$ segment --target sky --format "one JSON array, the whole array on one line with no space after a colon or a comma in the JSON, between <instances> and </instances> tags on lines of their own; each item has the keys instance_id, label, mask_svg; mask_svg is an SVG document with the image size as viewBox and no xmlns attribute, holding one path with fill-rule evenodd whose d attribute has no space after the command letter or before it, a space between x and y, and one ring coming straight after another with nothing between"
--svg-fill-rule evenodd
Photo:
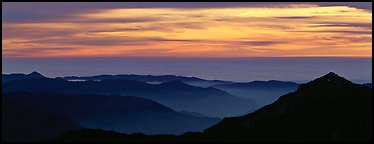
<instances>
[{"instance_id":1,"label":"sky","mask_svg":"<svg viewBox=\"0 0 374 144\"><path fill-rule=\"evenodd\" d=\"M343 2L311 2L305 3L297 2L280 3L272 2L264 3L258 2L200 3L190 2L176 3L136 2L106 3L44 2L22 3L2 2L2 58L54 58L91 57L176 57L199 58L234 57L372 57L372 2L359 2L355 3Z\"/></svg>"}]
</instances>

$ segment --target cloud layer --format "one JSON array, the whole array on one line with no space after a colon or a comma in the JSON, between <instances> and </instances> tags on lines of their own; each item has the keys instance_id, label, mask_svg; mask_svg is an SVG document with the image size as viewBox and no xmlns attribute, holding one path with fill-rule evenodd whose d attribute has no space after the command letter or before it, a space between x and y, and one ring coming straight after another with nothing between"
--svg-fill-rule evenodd
<instances>
[{"instance_id":1,"label":"cloud layer","mask_svg":"<svg viewBox=\"0 0 374 144\"><path fill-rule=\"evenodd\" d=\"M371 3L256 3L194 3L75 3L3 3L3 20L2 27L3 57L138 57L266 57L289 56L348 56L371 57L372 18Z\"/></svg>"}]
</instances>

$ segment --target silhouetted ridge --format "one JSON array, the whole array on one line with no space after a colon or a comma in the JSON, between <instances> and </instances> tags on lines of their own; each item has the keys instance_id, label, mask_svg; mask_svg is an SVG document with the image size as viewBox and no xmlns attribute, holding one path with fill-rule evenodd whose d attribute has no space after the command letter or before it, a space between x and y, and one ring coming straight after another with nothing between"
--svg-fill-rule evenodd
<instances>
[{"instance_id":1,"label":"silhouetted ridge","mask_svg":"<svg viewBox=\"0 0 374 144\"><path fill-rule=\"evenodd\" d=\"M321 82L328 82L332 83L330 82L334 83L347 82L351 83L351 82L343 77L342 77L335 73L333 72L331 72L319 78L316 78L318 79L312 81L312 82L316 81Z\"/></svg>"},{"instance_id":2,"label":"silhouetted ridge","mask_svg":"<svg viewBox=\"0 0 374 144\"><path fill-rule=\"evenodd\" d=\"M301 84L298 89L298 90L311 89L309 90L318 89L322 89L326 90L333 89L337 89L344 88L344 86L351 84L355 84L351 82L343 77L340 76L335 73L331 72L327 74L312 81L305 84Z\"/></svg>"},{"instance_id":3,"label":"silhouetted ridge","mask_svg":"<svg viewBox=\"0 0 374 144\"><path fill-rule=\"evenodd\" d=\"M34 71L26 76L30 77L28 78L45 78L43 75L35 71Z\"/></svg>"},{"instance_id":4,"label":"silhouetted ridge","mask_svg":"<svg viewBox=\"0 0 374 144\"><path fill-rule=\"evenodd\" d=\"M39 79L43 78L47 78L45 77L39 73L34 71L35 72L33 72L29 74L16 73L8 74L2 74L2 82L14 81L17 80L30 79L41 78Z\"/></svg>"},{"instance_id":5,"label":"silhouetted ridge","mask_svg":"<svg viewBox=\"0 0 374 144\"><path fill-rule=\"evenodd\" d=\"M225 118L218 124L209 128L204 131L205 136L209 139L237 141L245 140L276 141L282 140L283 141L367 141L372 140L372 90L362 85L355 84L334 73L328 73L328 74L300 86L297 91L282 96L272 104L265 106L254 112L244 116Z\"/></svg>"}]
</instances>

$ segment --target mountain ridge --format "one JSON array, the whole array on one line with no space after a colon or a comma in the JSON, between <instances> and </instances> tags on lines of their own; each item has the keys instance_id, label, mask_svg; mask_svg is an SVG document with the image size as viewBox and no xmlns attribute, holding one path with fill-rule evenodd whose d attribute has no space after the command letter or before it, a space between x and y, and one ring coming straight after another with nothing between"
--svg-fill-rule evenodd
<instances>
[{"instance_id":1,"label":"mountain ridge","mask_svg":"<svg viewBox=\"0 0 374 144\"><path fill-rule=\"evenodd\" d=\"M372 131L371 128L372 122L371 105L371 90L361 85L353 83L334 73L329 73L310 82L300 85L297 91L281 96L278 100L271 104L263 107L250 114L238 117L232 117L223 119L220 123L205 130L204 133L208 137L226 140L279 140L293 141L308 140L326 141L333 140L343 141L346 140L370 140ZM352 106L347 108L346 104ZM350 116L347 119L346 115Z\"/></svg>"},{"instance_id":2,"label":"mountain ridge","mask_svg":"<svg viewBox=\"0 0 374 144\"><path fill-rule=\"evenodd\" d=\"M173 134L177 134L189 131L200 131L209 126L219 121L217 118L198 117L177 112L161 104L149 99L127 96L107 96L92 94L68 95L46 92L33 93L25 92L13 92L3 94L4 99L22 103L39 111L51 113L62 116L66 116L83 127L88 128L98 128L130 133L137 132L143 132L149 134L156 134L160 133Z\"/></svg>"},{"instance_id":3,"label":"mountain ridge","mask_svg":"<svg viewBox=\"0 0 374 144\"><path fill-rule=\"evenodd\" d=\"M256 103L249 99L244 99L231 95L224 91L214 88L206 88L189 85L182 82L173 81L159 84L149 84L145 82L133 80L115 79L110 79L99 81L68 81L58 78L53 79L51 78L45 78L41 79L30 79L16 80L3 83L3 87L2 88L3 92L8 92L21 91L34 92L47 91L65 94L82 94L87 93L105 95L121 94L122 95L130 95L150 99L172 108L178 111L183 110L199 112L211 116L218 117L222 117L226 115L233 115L243 113L241 110L247 108L253 108L257 107Z\"/></svg>"},{"instance_id":4,"label":"mountain ridge","mask_svg":"<svg viewBox=\"0 0 374 144\"><path fill-rule=\"evenodd\" d=\"M194 133L188 132L178 136L171 135L167 136L129 135L123 134L98 137L97 141L106 141L110 139L112 141L216 141L278 141L297 141L295 142L308 141L372 141L372 90L362 85L353 83L333 73L329 73L310 82L303 84L295 91L284 95L280 97L274 102L259 109L252 113L246 115L235 117L227 117L217 124L211 127L206 129L201 133ZM75 131L71 133L65 133L52 141L90 141L87 136L97 133L92 130L86 130L84 131ZM103 130L99 132L109 134ZM81 138L78 136L86 136Z\"/></svg>"}]
</instances>

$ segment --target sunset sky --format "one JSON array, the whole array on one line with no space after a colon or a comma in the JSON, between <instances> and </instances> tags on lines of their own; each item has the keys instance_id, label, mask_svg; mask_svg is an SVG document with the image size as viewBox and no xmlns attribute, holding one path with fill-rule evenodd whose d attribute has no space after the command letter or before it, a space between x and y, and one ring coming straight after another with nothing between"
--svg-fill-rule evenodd
<instances>
[{"instance_id":1,"label":"sunset sky","mask_svg":"<svg viewBox=\"0 0 374 144\"><path fill-rule=\"evenodd\" d=\"M312 57L316 56L353 57L372 57L372 3L261 3L257 2L253 3L12 3L2 2L2 56L6 58L76 57L212 57Z\"/></svg>"}]
</instances>

